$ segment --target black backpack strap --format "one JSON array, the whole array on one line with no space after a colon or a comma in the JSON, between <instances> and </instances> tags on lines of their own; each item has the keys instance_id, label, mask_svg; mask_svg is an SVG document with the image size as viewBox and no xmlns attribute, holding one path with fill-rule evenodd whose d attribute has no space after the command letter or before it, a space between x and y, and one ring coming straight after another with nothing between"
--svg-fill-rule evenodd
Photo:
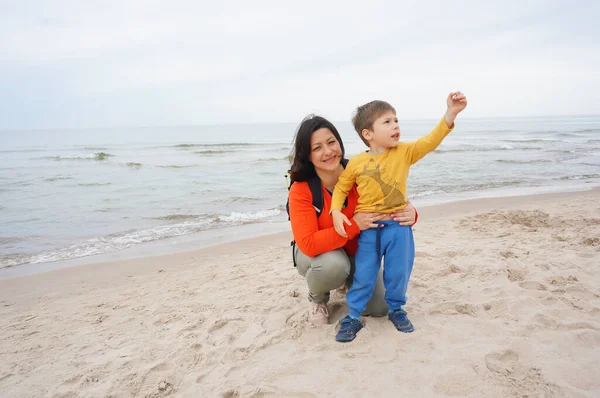
<instances>
[{"instance_id":1,"label":"black backpack strap","mask_svg":"<svg viewBox=\"0 0 600 398\"><path fill-rule=\"evenodd\" d=\"M311 192L312 198L312 204L316 211L318 218L322 211L324 203L322 188L322 184L320 179L318 176L314 176L307 181Z\"/></svg>"}]
</instances>

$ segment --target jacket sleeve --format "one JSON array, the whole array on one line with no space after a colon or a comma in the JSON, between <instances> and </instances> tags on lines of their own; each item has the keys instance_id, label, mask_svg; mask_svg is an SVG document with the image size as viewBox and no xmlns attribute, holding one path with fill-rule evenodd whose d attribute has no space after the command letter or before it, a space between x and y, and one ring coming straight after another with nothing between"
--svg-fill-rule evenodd
<instances>
[{"instance_id":1,"label":"jacket sleeve","mask_svg":"<svg viewBox=\"0 0 600 398\"><path fill-rule=\"evenodd\" d=\"M350 159L349 163L341 174L335 186L333 191L331 208L328 213L335 209L341 210L350 190L351 190L355 183L356 179L356 175L352 166L352 159Z\"/></svg>"},{"instance_id":2,"label":"jacket sleeve","mask_svg":"<svg viewBox=\"0 0 600 398\"><path fill-rule=\"evenodd\" d=\"M312 257L343 247L350 240L354 238L360 233L360 229L355 222L346 228L348 239L338 235L334 228L319 229L319 225L315 209L312 204L312 196L307 183L293 183L290 189L289 196L290 219L293 236L299 249L307 256ZM321 217L328 217L329 209L323 208Z\"/></svg>"},{"instance_id":3,"label":"jacket sleeve","mask_svg":"<svg viewBox=\"0 0 600 398\"><path fill-rule=\"evenodd\" d=\"M419 216L416 206L415 209L415 220L413 224L409 226L413 227L418 221Z\"/></svg>"},{"instance_id":4,"label":"jacket sleeve","mask_svg":"<svg viewBox=\"0 0 600 398\"><path fill-rule=\"evenodd\" d=\"M435 128L427 135L417 140L407 144L407 158L411 165L414 164L428 154L436 149L447 135L451 132L454 127L454 123L451 127L448 127L444 118L442 118Z\"/></svg>"}]
</instances>

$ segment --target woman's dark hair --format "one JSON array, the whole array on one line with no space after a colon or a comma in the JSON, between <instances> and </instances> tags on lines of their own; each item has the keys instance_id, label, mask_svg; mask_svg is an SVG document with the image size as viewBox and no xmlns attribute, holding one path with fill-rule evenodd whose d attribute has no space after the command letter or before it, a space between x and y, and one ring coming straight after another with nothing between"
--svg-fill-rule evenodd
<instances>
[{"instance_id":1,"label":"woman's dark hair","mask_svg":"<svg viewBox=\"0 0 600 398\"><path fill-rule=\"evenodd\" d=\"M304 118L296 131L290 159L291 163L290 174L291 181L306 181L312 177L317 175L313 165L310 161L311 147L311 137L314 132L322 128L326 128L331 131L339 143L343 159L345 155L345 151L343 143L337 130L333 124L323 117L311 114Z\"/></svg>"}]
</instances>

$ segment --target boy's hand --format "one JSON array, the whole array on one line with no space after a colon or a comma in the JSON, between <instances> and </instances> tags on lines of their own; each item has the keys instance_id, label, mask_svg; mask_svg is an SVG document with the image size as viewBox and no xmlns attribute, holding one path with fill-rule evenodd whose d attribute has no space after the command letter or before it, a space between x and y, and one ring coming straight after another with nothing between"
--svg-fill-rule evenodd
<instances>
[{"instance_id":1,"label":"boy's hand","mask_svg":"<svg viewBox=\"0 0 600 398\"><path fill-rule=\"evenodd\" d=\"M347 235L345 231L344 223L351 225L351 223L348 219L340 210L337 209L332 211L332 215L335 231L341 236L347 238Z\"/></svg>"},{"instance_id":2,"label":"boy's hand","mask_svg":"<svg viewBox=\"0 0 600 398\"><path fill-rule=\"evenodd\" d=\"M455 114L459 113L466 108L467 104L467 100L465 95L462 92L458 91L456 92L452 92L448 95L447 100L447 106L449 111Z\"/></svg>"},{"instance_id":3,"label":"boy's hand","mask_svg":"<svg viewBox=\"0 0 600 398\"><path fill-rule=\"evenodd\" d=\"M449 93L447 100L447 110L444 116L446 122L448 127L452 126L456 117L460 112L466 108L467 104L467 100L465 95L459 91Z\"/></svg>"}]
</instances>

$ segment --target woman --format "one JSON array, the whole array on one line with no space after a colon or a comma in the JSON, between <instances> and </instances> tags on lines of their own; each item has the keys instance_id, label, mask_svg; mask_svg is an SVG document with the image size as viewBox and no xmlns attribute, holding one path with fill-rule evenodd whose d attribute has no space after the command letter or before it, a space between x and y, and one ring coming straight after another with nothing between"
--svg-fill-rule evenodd
<instances>
[{"instance_id":1,"label":"woman","mask_svg":"<svg viewBox=\"0 0 600 398\"><path fill-rule=\"evenodd\" d=\"M355 187L350 191L345 208L341 211L352 221L352 225L346 227L348 238L338 235L334 229L332 219L329 213L331 202L331 193L344 168L342 163L345 153L343 143L337 130L332 123L322 117L310 115L302 121L297 131L294 141L290 174L292 183L289 193L289 209L292 231L295 242L293 249L294 261L299 273L307 279L309 291L309 321L314 324L328 324L329 312L327 307L330 291L351 284L353 269L353 259L357 246L357 238L361 230L377 227L377 223L384 215L376 213L354 213L358 196ZM384 299L385 290L380 270L373 296L367 307L367 313L374 316L383 316L387 314L387 305ZM323 208L319 215L315 210L308 181L316 176L320 179L323 193ZM405 209L392 214L393 219L403 225L413 226L417 219L416 209L409 203Z\"/></svg>"}]
</instances>

